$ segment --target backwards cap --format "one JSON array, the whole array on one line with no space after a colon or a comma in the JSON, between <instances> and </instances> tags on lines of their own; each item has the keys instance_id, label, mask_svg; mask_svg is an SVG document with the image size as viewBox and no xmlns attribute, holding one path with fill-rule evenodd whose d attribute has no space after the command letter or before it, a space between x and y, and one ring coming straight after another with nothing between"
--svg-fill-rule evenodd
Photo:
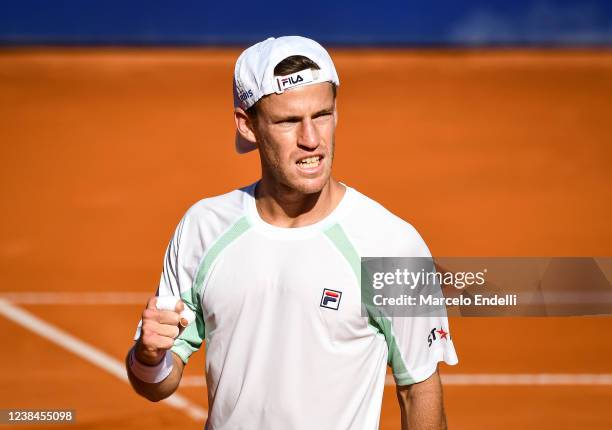
<instances>
[{"instance_id":1,"label":"backwards cap","mask_svg":"<svg viewBox=\"0 0 612 430\"><path fill-rule=\"evenodd\" d=\"M284 36L277 38L269 38L246 49L239 57L235 66L233 87L234 107L240 107L245 110L251 107L264 96L274 93L280 94L291 88L325 82L330 82L339 86L339 79L332 60L327 51L319 44L313 40L298 36ZM321 70L312 70L308 69L284 76L274 77L274 68L285 58L298 55L307 57L318 65ZM256 148L254 144L245 140L236 131L236 150L240 153L248 152Z\"/></svg>"}]
</instances>

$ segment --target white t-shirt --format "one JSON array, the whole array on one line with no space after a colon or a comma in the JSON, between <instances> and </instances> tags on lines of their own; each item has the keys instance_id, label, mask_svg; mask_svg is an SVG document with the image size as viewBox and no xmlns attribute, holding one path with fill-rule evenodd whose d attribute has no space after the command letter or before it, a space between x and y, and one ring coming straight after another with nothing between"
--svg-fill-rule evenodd
<instances>
[{"instance_id":1,"label":"white t-shirt","mask_svg":"<svg viewBox=\"0 0 612 430\"><path fill-rule=\"evenodd\" d=\"M427 379L435 370L439 360L453 365L458 362L450 334L433 342L427 340L433 328L449 333L447 317L389 318L386 324L377 324L361 314L360 257L430 257L430 252L415 228L349 186L336 209L317 224L296 228L283 228L270 225L261 219L255 208L254 185L200 201L190 208L178 226L166 252L164 267L158 291L159 295L180 295L198 317L177 339L172 350L185 361L206 342L206 374L209 402L208 429L329 430L356 429L372 430L378 427L387 363L391 366L397 384L406 385Z\"/></svg>"}]
</instances>

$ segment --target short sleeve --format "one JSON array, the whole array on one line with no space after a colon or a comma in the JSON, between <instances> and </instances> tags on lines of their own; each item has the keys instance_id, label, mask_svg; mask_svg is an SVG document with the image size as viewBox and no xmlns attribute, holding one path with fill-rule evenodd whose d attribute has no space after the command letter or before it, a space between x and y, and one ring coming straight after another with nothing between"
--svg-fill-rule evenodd
<instances>
[{"instance_id":1,"label":"short sleeve","mask_svg":"<svg viewBox=\"0 0 612 430\"><path fill-rule=\"evenodd\" d=\"M166 250L163 263L163 267L156 295L161 296L173 295L181 298L185 305L195 313L196 319L177 337L171 350L175 353L186 363L193 352L199 349L205 336L204 321L199 296L192 288L198 266L204 252L203 242L198 240L200 236L197 231L197 226L190 218L188 213L179 223ZM140 322L135 337L135 341L140 337Z\"/></svg>"},{"instance_id":2,"label":"short sleeve","mask_svg":"<svg viewBox=\"0 0 612 430\"><path fill-rule=\"evenodd\" d=\"M423 381L431 376L435 371L439 362L444 362L450 365L458 364L458 360L451 336L448 319L446 315L445 309L438 309L433 316L395 316L388 318L390 335L391 339L387 339L389 346L389 362L397 385L408 385ZM432 258L428 248L418 232L410 226L405 238L408 246L400 256L405 257ZM434 287L439 290L439 284ZM430 260L431 267L434 267Z\"/></svg>"},{"instance_id":3,"label":"short sleeve","mask_svg":"<svg viewBox=\"0 0 612 430\"><path fill-rule=\"evenodd\" d=\"M389 356L389 362L397 385L408 385L423 381L434 373L439 362L443 361L450 365L456 364L458 360L452 340L447 319L446 317L393 317L391 325L395 345L390 345Z\"/></svg>"}]
</instances>

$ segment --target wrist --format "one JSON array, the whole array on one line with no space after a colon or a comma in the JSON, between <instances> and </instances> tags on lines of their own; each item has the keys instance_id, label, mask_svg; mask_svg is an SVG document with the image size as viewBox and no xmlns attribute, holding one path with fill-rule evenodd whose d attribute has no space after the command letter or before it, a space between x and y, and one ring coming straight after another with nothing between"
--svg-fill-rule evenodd
<instances>
[{"instance_id":1,"label":"wrist","mask_svg":"<svg viewBox=\"0 0 612 430\"><path fill-rule=\"evenodd\" d=\"M151 366L156 366L164 359L166 351L157 349L153 350L148 348L142 344L140 338L135 344L132 350L135 358L139 362L144 365Z\"/></svg>"},{"instance_id":2,"label":"wrist","mask_svg":"<svg viewBox=\"0 0 612 430\"><path fill-rule=\"evenodd\" d=\"M166 351L159 362L155 365L146 364L139 360L136 355L136 348L132 348L128 357L128 361L131 372L137 379L147 383L158 383L167 378L173 369L173 353L169 350Z\"/></svg>"}]
</instances>

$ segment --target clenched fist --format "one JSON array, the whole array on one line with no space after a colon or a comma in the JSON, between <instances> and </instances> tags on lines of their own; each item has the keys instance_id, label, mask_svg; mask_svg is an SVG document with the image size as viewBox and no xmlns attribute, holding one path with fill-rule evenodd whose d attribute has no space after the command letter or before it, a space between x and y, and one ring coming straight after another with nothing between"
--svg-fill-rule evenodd
<instances>
[{"instance_id":1,"label":"clenched fist","mask_svg":"<svg viewBox=\"0 0 612 430\"><path fill-rule=\"evenodd\" d=\"M157 365L165 355L166 351L172 347L175 339L180 333L190 322L185 314L186 307L182 301L175 297L171 296L169 297L153 297L148 301L146 309L142 312L142 320L141 335L137 342L134 353L137 360L144 364L152 366ZM173 308L170 305L175 304Z\"/></svg>"}]
</instances>

